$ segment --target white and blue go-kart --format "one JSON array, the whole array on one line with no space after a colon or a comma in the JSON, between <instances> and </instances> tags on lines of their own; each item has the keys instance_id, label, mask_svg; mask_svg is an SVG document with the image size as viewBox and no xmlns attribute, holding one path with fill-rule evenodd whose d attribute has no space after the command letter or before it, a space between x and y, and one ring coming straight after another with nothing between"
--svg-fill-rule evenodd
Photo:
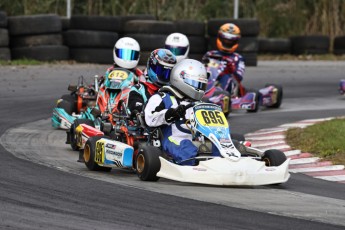
<instances>
[{"instance_id":1,"label":"white and blue go-kart","mask_svg":"<svg viewBox=\"0 0 345 230\"><path fill-rule=\"evenodd\" d=\"M197 163L191 166L178 164L168 157L169 154L164 153L161 149L150 145L141 144L138 149L135 159L135 169L140 179L146 181L155 181L162 178L183 182L215 185L234 186L253 186L260 185L279 184L287 182L290 176L288 169L289 162L284 153L278 150L270 150L262 151L258 149L246 146L240 142L231 139L228 123L221 109L218 105L207 103L193 104L193 108L186 111L190 113L191 119L187 121L191 131L198 141L193 141L199 149L198 156L192 159L187 159ZM220 152L221 156L212 156L210 151L212 144L216 146Z\"/></svg>"}]
</instances>

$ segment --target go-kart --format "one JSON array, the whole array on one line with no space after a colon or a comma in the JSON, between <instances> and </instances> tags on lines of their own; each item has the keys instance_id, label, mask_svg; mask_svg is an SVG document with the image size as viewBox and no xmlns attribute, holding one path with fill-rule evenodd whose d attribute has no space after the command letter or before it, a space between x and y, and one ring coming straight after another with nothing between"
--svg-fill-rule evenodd
<instances>
[{"instance_id":1,"label":"go-kart","mask_svg":"<svg viewBox=\"0 0 345 230\"><path fill-rule=\"evenodd\" d=\"M345 95L345 79L342 79L339 84L339 92L341 95Z\"/></svg>"},{"instance_id":2,"label":"go-kart","mask_svg":"<svg viewBox=\"0 0 345 230\"><path fill-rule=\"evenodd\" d=\"M123 101L127 102L130 90L130 87L126 87L122 89L108 89L104 87L99 87L98 92L97 100L96 101L97 107L89 107L82 113L74 119L70 126L69 130L67 130L67 137L66 144L70 144L73 150L78 150L83 149L85 143L88 138L106 132L108 135L112 127L116 125L115 120L112 115L117 113L117 106L119 101ZM108 78L114 78L118 76L122 76L125 80L132 72L128 70L118 68L120 69L115 69L109 74ZM95 129L90 130L86 128L84 130L83 125L91 126Z\"/></svg>"},{"instance_id":3,"label":"go-kart","mask_svg":"<svg viewBox=\"0 0 345 230\"><path fill-rule=\"evenodd\" d=\"M249 112L257 112L260 105L271 108L279 108L282 102L283 95L283 91L282 86L274 84L266 84L265 87L259 90L247 89L239 82L232 78L230 80L229 87L231 90L221 88L218 84L217 80L219 76L225 68L226 62L222 61L221 57L215 56L211 56L206 64L206 68L208 73L208 83L205 95L203 99L204 102L211 102L217 104L221 106L225 115L227 116L231 110L244 109Z\"/></svg>"},{"instance_id":4,"label":"go-kart","mask_svg":"<svg viewBox=\"0 0 345 230\"><path fill-rule=\"evenodd\" d=\"M221 109L218 105L207 103L199 103L186 111L190 113L192 118L188 121L189 127L195 138L194 143L199 147L198 156L194 158L186 160L195 162L193 166L188 166L176 163L161 148L159 136L159 129L150 130L145 125L141 115L138 115L138 125L144 130L144 134L139 132L133 135L147 135L141 141L124 144L118 140L103 136L96 136L88 139L83 152L83 156L86 166L91 170L103 170L107 171L113 168L127 168L135 171L140 179L144 181L157 181L160 177L183 182L217 185L259 185L278 184L286 182L289 178L288 167L289 162L284 153L278 150L270 150L264 151L247 146L246 142L241 142L231 139L230 130L226 119ZM216 146L222 156L212 156L211 149L212 144Z\"/></svg>"},{"instance_id":5,"label":"go-kart","mask_svg":"<svg viewBox=\"0 0 345 230\"><path fill-rule=\"evenodd\" d=\"M78 85L69 85L68 90L72 93L63 95L57 102L56 106L53 110L53 114L51 119L53 127L57 128L66 129L70 129L71 125L76 118L93 119L93 117L86 112L87 108L92 107L96 104L96 100L98 91L98 77L96 74L95 79L95 83L92 85L86 85L83 75L78 78Z\"/></svg>"}]
</instances>

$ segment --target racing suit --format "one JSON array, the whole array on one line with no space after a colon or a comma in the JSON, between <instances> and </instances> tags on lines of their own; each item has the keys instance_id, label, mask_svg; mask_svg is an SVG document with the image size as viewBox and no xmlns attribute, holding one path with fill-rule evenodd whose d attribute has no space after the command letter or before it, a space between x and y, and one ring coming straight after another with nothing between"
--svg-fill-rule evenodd
<instances>
[{"instance_id":1,"label":"racing suit","mask_svg":"<svg viewBox=\"0 0 345 230\"><path fill-rule=\"evenodd\" d=\"M192 142L192 136L191 132L187 127L185 123L187 119L190 119L192 108L188 109L182 113L179 119L175 119L168 115L171 109L178 109L182 105L186 106L193 101L184 98L181 94L171 87L165 86L156 94L155 94L149 99L144 111L146 124L151 127L159 127L160 125L163 134L162 143L162 147L165 152L174 159L175 163L187 165L193 165L195 161L189 161L183 162L184 160L195 157L198 153L198 149ZM219 156L220 152L214 147L212 153Z\"/></svg>"},{"instance_id":2,"label":"racing suit","mask_svg":"<svg viewBox=\"0 0 345 230\"><path fill-rule=\"evenodd\" d=\"M209 58L213 58L220 59L226 63L225 67L219 75L219 76L218 80L222 88L223 89L231 93L231 88L230 81L231 77L235 77L233 78L238 82L242 82L245 69L245 66L244 59L240 54L233 52L235 53L228 53L222 52L218 50L211 50L213 51L208 51L203 57L202 59L204 63L208 62Z\"/></svg>"}]
</instances>

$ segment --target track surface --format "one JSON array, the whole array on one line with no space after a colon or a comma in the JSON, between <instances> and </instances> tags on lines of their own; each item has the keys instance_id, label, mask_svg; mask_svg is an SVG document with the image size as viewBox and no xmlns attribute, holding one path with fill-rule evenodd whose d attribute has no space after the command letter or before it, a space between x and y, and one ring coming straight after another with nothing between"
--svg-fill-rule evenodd
<instances>
[{"instance_id":1,"label":"track surface","mask_svg":"<svg viewBox=\"0 0 345 230\"><path fill-rule=\"evenodd\" d=\"M56 99L66 92L68 83L75 82L79 75L90 76L103 73L107 66L84 65L63 66L0 67L0 106L0 127L1 143L19 157L28 158L43 163L48 161L50 166L61 170L54 169L17 158L0 146L0 228L11 229L142 229L155 229L286 229L344 229L345 201L344 184L324 181L297 174L293 174L289 182L280 187L266 186L243 188L227 188L176 183L166 180L162 180L156 183L142 183L130 172L114 170L110 173L92 173L87 171L84 165L74 161L78 155L63 144L64 132L55 130L50 127L49 118ZM247 68L244 84L248 87L259 88L267 82L283 84L285 99L280 110L263 110L254 115L240 112L230 115L230 121L233 131L246 133L304 119L345 115L345 100L339 96L336 90L339 80L344 77L345 62L298 63L294 62L260 62L258 67ZM91 179L84 176L99 178L103 181ZM72 172L67 173L60 170Z\"/></svg>"}]
</instances>

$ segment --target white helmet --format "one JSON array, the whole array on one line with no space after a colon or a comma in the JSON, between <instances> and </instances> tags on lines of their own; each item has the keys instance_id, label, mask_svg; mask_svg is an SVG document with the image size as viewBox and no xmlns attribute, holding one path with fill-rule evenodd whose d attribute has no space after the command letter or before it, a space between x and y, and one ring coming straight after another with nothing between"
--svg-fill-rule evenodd
<instances>
[{"instance_id":1,"label":"white helmet","mask_svg":"<svg viewBox=\"0 0 345 230\"><path fill-rule=\"evenodd\" d=\"M184 95L190 98L198 101L204 96L207 85L207 72L205 66L200 62L196 60L190 59L184 59L175 65L171 72L170 79L170 84Z\"/></svg>"},{"instance_id":2,"label":"white helmet","mask_svg":"<svg viewBox=\"0 0 345 230\"><path fill-rule=\"evenodd\" d=\"M189 53L190 46L189 45L189 41L187 37L183 34L179 33L171 33L166 39L165 44L165 48L170 50L176 57L177 58L177 62L181 61L183 59L187 58L187 57Z\"/></svg>"},{"instance_id":3,"label":"white helmet","mask_svg":"<svg viewBox=\"0 0 345 230\"><path fill-rule=\"evenodd\" d=\"M113 55L114 61L116 65L122 68L131 69L135 68L138 64L140 56L140 48L139 44L135 39L128 37L124 37L120 39L116 42L116 43L113 50Z\"/></svg>"}]
</instances>

